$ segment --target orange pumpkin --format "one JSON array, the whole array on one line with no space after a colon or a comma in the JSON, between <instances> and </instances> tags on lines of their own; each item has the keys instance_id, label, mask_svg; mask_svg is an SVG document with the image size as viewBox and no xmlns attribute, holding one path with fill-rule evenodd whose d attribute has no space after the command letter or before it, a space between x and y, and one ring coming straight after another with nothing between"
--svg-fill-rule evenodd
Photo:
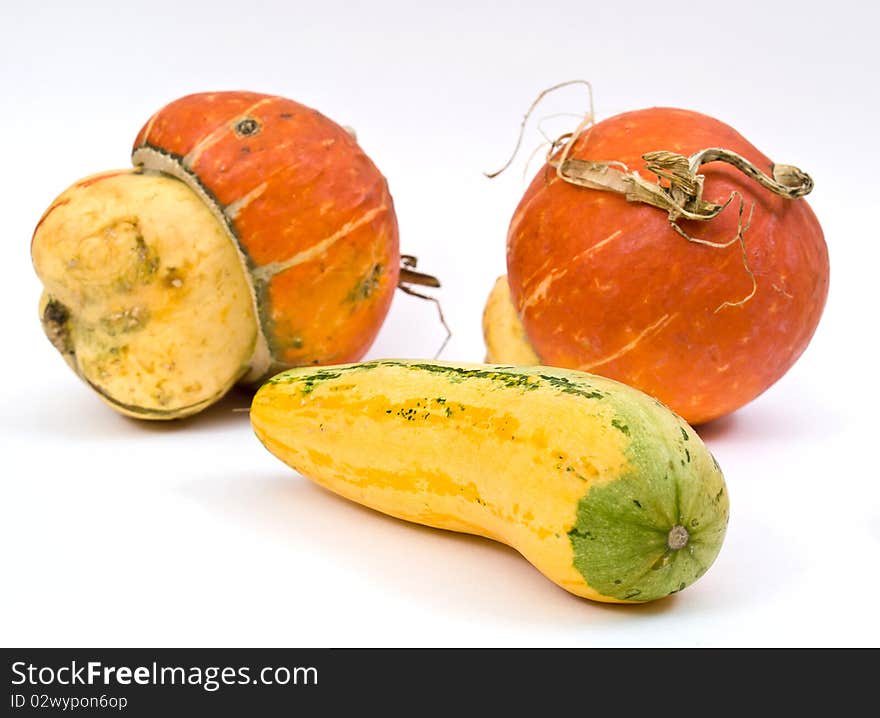
<instances>
[{"instance_id":1,"label":"orange pumpkin","mask_svg":"<svg viewBox=\"0 0 880 718\"><path fill-rule=\"evenodd\" d=\"M285 98L248 92L219 92L190 95L172 102L152 116L135 139L132 157L136 169L101 173L76 183L55 200L38 223L32 243L33 264L44 285L40 316L47 335L74 371L117 411L140 418L169 419L193 414L217 400L237 381L253 383L284 367L349 362L361 359L373 341L387 313L396 286L412 293L406 282L439 286L434 279L410 270L415 260L399 254L397 221L387 183L350 132L314 110Z\"/></svg>"},{"instance_id":2,"label":"orange pumpkin","mask_svg":"<svg viewBox=\"0 0 880 718\"><path fill-rule=\"evenodd\" d=\"M134 164L176 176L196 191L210 206L238 246L253 285L262 332L273 367L357 361L371 345L387 313L399 275L398 226L386 181L349 132L316 111L289 99L249 92L222 92L191 95L172 102L152 116L136 137L132 157ZM268 364L253 367L253 376L267 373Z\"/></svg>"},{"instance_id":3,"label":"orange pumpkin","mask_svg":"<svg viewBox=\"0 0 880 718\"><path fill-rule=\"evenodd\" d=\"M510 301L493 292L494 301L513 305L497 312L488 304L485 322L490 361L504 362L530 352L541 363L591 372L627 383L656 397L695 425L728 414L760 395L788 370L805 349L818 324L825 303L829 281L828 255L821 227L805 200L780 197L730 165L711 161L699 170L704 177L703 200L723 204L735 191L743 197L746 218L754 207L740 243L735 241L741 220L735 201L710 221L679 220L678 225L691 237L729 246L719 247L688 240L671 226L669 214L655 207L629 201L621 194L575 185L558 177L553 166L539 170L515 212L508 233L507 256ZM707 148L725 148L739 154L763 172L772 173L772 162L730 127L710 117L681 109L656 108L626 113L598 123L571 145L570 159L620 162L648 178L644 154L663 149L686 156ZM493 341L493 327L504 324L506 339ZM510 319L519 325L521 339L511 340Z\"/></svg>"}]
</instances>

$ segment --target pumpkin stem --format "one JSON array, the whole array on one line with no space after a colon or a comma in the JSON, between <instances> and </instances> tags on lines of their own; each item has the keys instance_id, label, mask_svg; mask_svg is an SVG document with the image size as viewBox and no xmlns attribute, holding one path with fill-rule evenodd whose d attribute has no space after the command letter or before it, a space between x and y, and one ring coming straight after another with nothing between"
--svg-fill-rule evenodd
<instances>
[{"instance_id":1,"label":"pumpkin stem","mask_svg":"<svg viewBox=\"0 0 880 718\"><path fill-rule=\"evenodd\" d=\"M410 255L401 255L401 265L399 277L399 284L413 284L437 288L441 286L440 280L433 276L413 270L417 265L417 257Z\"/></svg>"},{"instance_id":2,"label":"pumpkin stem","mask_svg":"<svg viewBox=\"0 0 880 718\"><path fill-rule=\"evenodd\" d=\"M653 151L642 155L648 170L657 176L657 182L650 182L618 162L598 162L568 158L562 159L548 158L548 164L556 169L557 176L569 183L584 187L623 194L628 201L645 203L667 211L670 227L688 241L716 248L726 248L735 243L740 243L743 266L752 283L752 288L746 296L736 301L725 301L715 309L715 313L726 307L742 306L752 298L758 289L755 276L749 265L744 236L750 225L754 211L754 202L750 207L748 219L743 221L745 201L739 192L733 191L722 204L705 201L702 196L704 176L696 172L706 162L722 161L732 165L767 189L785 198L796 199L809 193L813 187L813 180L808 174L791 165L773 165L773 177L768 176L739 154L723 148L706 148L687 157L668 151ZM739 204L739 220L736 234L726 242L715 242L690 235L678 223L679 219L706 221L714 219L736 199ZM563 156L567 153L576 135L570 135L565 141Z\"/></svg>"},{"instance_id":3,"label":"pumpkin stem","mask_svg":"<svg viewBox=\"0 0 880 718\"><path fill-rule=\"evenodd\" d=\"M732 165L765 188L786 199L797 199L810 193L815 183L809 175L793 165L775 164L771 166L771 177L742 156L726 148L706 148L688 156L664 150L648 152L642 155L647 169L657 177L656 181L647 180L621 162L584 160L569 157L575 142L582 138L587 139L594 122L592 89L588 81L576 80L558 84L541 92L529 108L521 124L519 136L513 154L501 169L485 176L494 178L509 167L520 148L526 123L537 105L549 93L571 84L585 84L589 90L589 109L575 130L564 134L551 143L547 153L547 164L564 182L585 188L612 192L624 195L627 201L644 203L666 211L671 228L688 241L716 248L724 248L740 243L744 268L753 283L748 295L735 302L725 301L715 309L716 313L726 307L742 306L752 298L758 289L755 276L749 265L744 235L750 225L754 210L753 202L747 220L743 222L745 200L734 190L722 204L703 200L704 175L697 173L704 163L719 161ZM678 224L679 220L711 221L735 200L739 200L739 220L736 234L726 242L715 242L690 235Z\"/></svg>"},{"instance_id":4,"label":"pumpkin stem","mask_svg":"<svg viewBox=\"0 0 880 718\"><path fill-rule=\"evenodd\" d=\"M435 288L441 287L440 280L433 276L413 270L417 265L417 257L410 255L401 255L401 265L398 282L398 289L409 295L431 302L436 305L440 321L447 335L432 359L437 359L445 348L452 336L452 333L445 319L440 301L436 298L419 292L413 289L409 285L425 286Z\"/></svg>"}]
</instances>

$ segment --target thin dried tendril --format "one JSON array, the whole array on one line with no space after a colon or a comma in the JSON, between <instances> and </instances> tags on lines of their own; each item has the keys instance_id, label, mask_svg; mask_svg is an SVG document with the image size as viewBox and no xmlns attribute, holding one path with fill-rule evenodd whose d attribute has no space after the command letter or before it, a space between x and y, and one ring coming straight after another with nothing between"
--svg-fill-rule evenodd
<instances>
[{"instance_id":1,"label":"thin dried tendril","mask_svg":"<svg viewBox=\"0 0 880 718\"><path fill-rule=\"evenodd\" d=\"M583 85L588 89L589 103L590 108L588 114L585 115L581 125L588 119L592 123L593 111L592 86L588 81L582 80L572 80L555 85L544 90L537 96L528 109L521 122L517 141L512 154L505 164L499 169L494 172L488 173L484 173L486 177L491 179L496 177L510 167L519 151L523 140L526 125L534 110L546 96L562 88L574 85ZM550 148L552 153L553 147Z\"/></svg>"}]
</instances>

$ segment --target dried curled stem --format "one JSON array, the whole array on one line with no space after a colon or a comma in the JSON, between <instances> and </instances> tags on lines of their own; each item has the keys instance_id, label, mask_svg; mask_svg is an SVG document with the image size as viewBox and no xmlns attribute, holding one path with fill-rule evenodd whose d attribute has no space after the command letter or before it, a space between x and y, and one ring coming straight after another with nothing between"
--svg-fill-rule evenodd
<instances>
[{"instance_id":1,"label":"dried curled stem","mask_svg":"<svg viewBox=\"0 0 880 718\"><path fill-rule=\"evenodd\" d=\"M743 221L745 201L740 193L735 191L721 204L703 200L704 175L697 172L706 163L720 161L731 165L767 189L787 199L797 199L810 193L814 185L812 177L793 165L773 164L771 177L739 154L725 148L706 148L688 156L664 150L648 152L642 155L647 169L658 178L653 181L643 178L637 170L630 170L623 162L582 160L569 157L576 140L587 136L594 122L592 92L590 88L590 108L577 128L572 132L564 134L551 144L547 154L547 163L563 181L586 188L623 194L627 201L644 203L666 211L670 226L687 241L717 248L726 248L737 242L741 247L744 267L752 282L752 289L747 296L735 302L725 301L715 311L731 306L741 306L753 297L757 289L756 279L748 263L744 235L750 226L754 210L754 202L750 208L747 219ZM735 200L739 200L739 220L736 234L726 242L715 242L690 235L678 224L679 220L711 221ZM495 177L510 165L520 146L527 121L537 105L548 93L571 84L580 83L590 87L585 81L572 81L557 85L542 92L529 108L523 120L514 154L501 170L486 176Z\"/></svg>"},{"instance_id":2,"label":"dried curled stem","mask_svg":"<svg viewBox=\"0 0 880 718\"><path fill-rule=\"evenodd\" d=\"M431 302L436 305L440 321L446 332L446 336L433 358L437 359L446 347L452 335L451 331L446 321L440 302L437 298L415 291L410 285L438 288L442 285L439 280L434 276L415 271L418 259L412 255L401 255L401 265L398 282L398 289L409 295Z\"/></svg>"},{"instance_id":3,"label":"dried curled stem","mask_svg":"<svg viewBox=\"0 0 880 718\"><path fill-rule=\"evenodd\" d=\"M441 285L440 281L434 276L419 272L414 271L418 261L416 256L410 255L401 255L401 267L399 273L398 288L402 284L413 284L435 288L439 288Z\"/></svg>"}]
</instances>

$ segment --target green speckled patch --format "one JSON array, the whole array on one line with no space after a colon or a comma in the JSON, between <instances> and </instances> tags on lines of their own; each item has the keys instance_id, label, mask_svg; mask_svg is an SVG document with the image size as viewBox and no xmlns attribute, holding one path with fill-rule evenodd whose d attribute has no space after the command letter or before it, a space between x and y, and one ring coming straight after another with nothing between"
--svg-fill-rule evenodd
<instances>
[{"instance_id":1,"label":"green speckled patch","mask_svg":"<svg viewBox=\"0 0 880 718\"><path fill-rule=\"evenodd\" d=\"M567 377L565 370L553 370L546 367L534 368L485 365L485 367L471 366L462 366L441 362L421 362L394 360L377 360L355 364L330 366L325 369L332 369L334 376L320 374L320 370L311 371L300 369L295 369L283 372L270 379L270 383L287 383L302 382L307 383L313 388L316 383L324 379L337 378L341 372L355 372L366 371L384 366L397 367L426 372L444 377L451 383L455 384L474 379L488 380L496 384L498 388L519 389L523 391L532 391L549 386L563 393L574 395L589 399L602 399L607 395L586 381Z\"/></svg>"},{"instance_id":2,"label":"green speckled patch","mask_svg":"<svg viewBox=\"0 0 880 718\"><path fill-rule=\"evenodd\" d=\"M301 367L288 370L279 373L267 380L266 384L302 384L309 387L307 393L313 389L315 385L323 381L339 378L344 373L359 370L368 370L378 366L378 362L366 362L360 364L336 365L321 367Z\"/></svg>"},{"instance_id":3,"label":"green speckled patch","mask_svg":"<svg viewBox=\"0 0 880 718\"><path fill-rule=\"evenodd\" d=\"M723 475L706 447L675 416L642 411L634 407L632 415L623 420L630 429L632 440L626 453L632 469L619 479L594 485L578 504L575 526L569 531L575 566L590 586L606 596L633 601L650 601L682 590L703 575L716 558L724 539L729 510Z\"/></svg>"},{"instance_id":4,"label":"green speckled patch","mask_svg":"<svg viewBox=\"0 0 880 718\"><path fill-rule=\"evenodd\" d=\"M381 284L381 278L384 271L384 267L381 263L377 263L366 275L360 279L346 297L344 302L351 303L357 303L368 299L374 294Z\"/></svg>"},{"instance_id":5,"label":"green speckled patch","mask_svg":"<svg viewBox=\"0 0 880 718\"><path fill-rule=\"evenodd\" d=\"M306 394L311 393L314 389L316 385L322 382L338 378L341 376L341 372L322 369L317 369L299 378L302 385L301 393Z\"/></svg>"}]
</instances>

